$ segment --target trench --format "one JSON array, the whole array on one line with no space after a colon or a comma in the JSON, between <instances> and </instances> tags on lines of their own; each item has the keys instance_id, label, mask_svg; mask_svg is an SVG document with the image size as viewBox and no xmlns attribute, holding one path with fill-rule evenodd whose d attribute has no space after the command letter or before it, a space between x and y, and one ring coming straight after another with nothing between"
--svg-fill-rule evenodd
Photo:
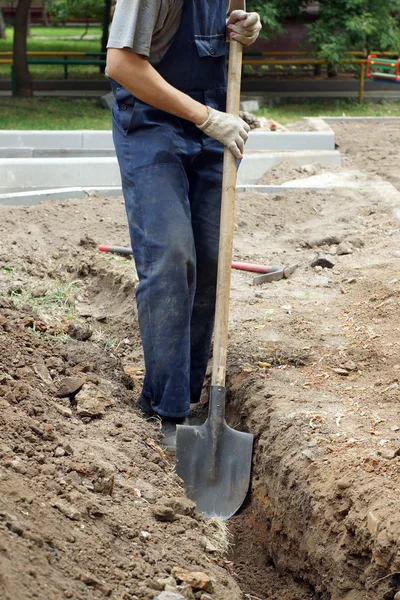
<instances>
[{"instance_id":1,"label":"trench","mask_svg":"<svg viewBox=\"0 0 400 600\"><path fill-rule=\"evenodd\" d=\"M297 449L299 436L294 427L282 426L274 410L266 384L250 378L228 393L226 422L237 430L255 433L252 475L249 492L240 510L229 522L231 547L228 558L245 600L398 600L400 585L399 572L389 573L379 569L386 566L384 562L374 564L376 556L370 538L359 523L359 532L355 526L345 537L332 522L332 513L339 512L333 520L342 522L350 511L348 489L343 478L337 487L335 478L331 479L333 491L318 498L311 483L310 470L315 473L317 469L313 464L299 462ZM259 399L264 399L264 418L255 427L255 418L250 413Z\"/></svg>"}]
</instances>

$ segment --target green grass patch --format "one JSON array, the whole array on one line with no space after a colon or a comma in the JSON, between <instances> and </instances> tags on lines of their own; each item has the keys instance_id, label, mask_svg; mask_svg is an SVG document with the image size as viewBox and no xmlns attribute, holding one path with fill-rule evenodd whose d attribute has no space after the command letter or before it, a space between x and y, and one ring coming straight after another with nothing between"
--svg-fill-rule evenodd
<instances>
[{"instance_id":1,"label":"green grass patch","mask_svg":"<svg viewBox=\"0 0 400 600\"><path fill-rule=\"evenodd\" d=\"M289 102L260 109L257 114L264 117L271 118L283 124L299 121L304 117L332 116L367 117L396 117L400 116L400 101L390 102L381 101L377 102L366 102L360 105L356 100L348 99L348 100L304 102Z\"/></svg>"},{"instance_id":2,"label":"green grass patch","mask_svg":"<svg viewBox=\"0 0 400 600\"><path fill-rule=\"evenodd\" d=\"M39 130L43 129L56 130L93 129L102 130L111 129L111 116L110 111L101 107L99 99L60 98L42 97L36 97L31 99L17 98L0 98L0 129L10 129L23 130L32 129Z\"/></svg>"},{"instance_id":3,"label":"green grass patch","mask_svg":"<svg viewBox=\"0 0 400 600\"><path fill-rule=\"evenodd\" d=\"M34 297L31 290L27 289L20 292L13 292L11 298L14 304L18 308L29 307L38 314L47 313L45 314L54 313L61 314L69 319L74 317L75 307L75 299L80 282L72 282L67 284L59 284L49 289L44 296L38 297Z\"/></svg>"},{"instance_id":4,"label":"green grass patch","mask_svg":"<svg viewBox=\"0 0 400 600\"><path fill-rule=\"evenodd\" d=\"M99 99L37 97L30 99L0 97L0 129L33 129L37 130L44 129L54 130L69 129L91 129L106 130L111 128L111 116L110 111L101 107ZM301 102L297 103L289 102L264 108L259 111L258 115L273 119L283 124L299 121L304 117L331 116L380 116L385 117L400 116L400 102L366 102L360 106L356 100L337 100L339 101Z\"/></svg>"},{"instance_id":5,"label":"green grass patch","mask_svg":"<svg viewBox=\"0 0 400 600\"><path fill-rule=\"evenodd\" d=\"M100 39L93 40L84 38L80 39L73 39L80 36L84 33L85 29L77 27L72 28L68 27L51 27L47 28L43 27L34 27L32 30L32 37L28 39L28 51L53 52L77 52L92 53L99 52L101 48L101 44ZM64 76L64 69L63 65L31 65L30 69L33 79L62 79ZM104 76L100 73L98 66L68 66L69 78L74 79L100 79ZM7 28L7 39L0 41L0 52L8 52L12 51L13 41L13 28ZM10 65L0 65L0 79L6 80L10 79ZM88 36L97 35L101 35L101 29L97 27L89 29ZM42 37L48 37L52 39L37 39ZM72 39L58 39L68 37Z\"/></svg>"}]
</instances>

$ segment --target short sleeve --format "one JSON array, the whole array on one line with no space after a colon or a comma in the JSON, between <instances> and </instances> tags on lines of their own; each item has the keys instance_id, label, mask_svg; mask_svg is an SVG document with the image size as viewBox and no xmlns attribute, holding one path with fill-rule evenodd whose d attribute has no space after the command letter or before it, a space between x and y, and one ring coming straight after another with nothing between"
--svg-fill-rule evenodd
<instances>
[{"instance_id":1,"label":"short sleeve","mask_svg":"<svg viewBox=\"0 0 400 600\"><path fill-rule=\"evenodd\" d=\"M149 57L153 34L161 8L162 0L117 0L117 2L111 27L107 48L129 48L134 52Z\"/></svg>"}]
</instances>

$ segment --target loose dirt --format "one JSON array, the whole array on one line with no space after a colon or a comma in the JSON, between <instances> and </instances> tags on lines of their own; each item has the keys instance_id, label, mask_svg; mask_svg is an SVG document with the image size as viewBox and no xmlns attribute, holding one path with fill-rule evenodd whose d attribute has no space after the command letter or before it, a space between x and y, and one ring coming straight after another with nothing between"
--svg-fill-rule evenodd
<instances>
[{"instance_id":1,"label":"loose dirt","mask_svg":"<svg viewBox=\"0 0 400 600\"><path fill-rule=\"evenodd\" d=\"M136 278L132 261L96 252L98 243L129 245L122 199L89 198L84 201L54 201L30 208L0 206L0 596L10 600L103 598L153 600L163 589L179 591L186 598L289 600L392 600L400 587L399 521L400 389L399 329L400 287L399 279L400 227L393 214L395 194L387 200L378 191L380 179L399 185L394 151L400 142L400 128L397 124L362 125L335 124L345 168L373 177L373 184L356 189L287 192L277 195L239 194L236 220L235 259L278 264L300 264L291 279L254 288L251 274L233 272L228 413L230 425L252 431L256 437L252 491L241 513L229 522L231 538L219 522L208 523L195 514L168 457L160 450L157 424L146 423L134 408L143 376L143 363L134 308ZM319 251L334 261L332 270L309 266ZM178 571L182 568L203 573L199 581ZM271 183L294 177L277 172ZM204 413L207 391L199 411ZM230 541L230 555L223 554Z\"/></svg>"}]
</instances>

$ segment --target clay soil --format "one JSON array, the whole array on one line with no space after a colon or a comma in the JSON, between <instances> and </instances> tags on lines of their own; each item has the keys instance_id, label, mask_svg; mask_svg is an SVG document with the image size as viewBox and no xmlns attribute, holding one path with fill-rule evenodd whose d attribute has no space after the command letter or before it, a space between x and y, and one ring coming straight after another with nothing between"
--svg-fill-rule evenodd
<instances>
[{"instance_id":1,"label":"clay soil","mask_svg":"<svg viewBox=\"0 0 400 600\"><path fill-rule=\"evenodd\" d=\"M400 144L399 124L335 124L344 169L360 184L360 188L286 192L278 195L247 193L238 196L234 258L251 262L300 265L291 279L255 287L249 273L234 272L230 336L228 417L231 425L256 434L252 488L241 513L229 522L230 535L219 522L207 522L195 513L169 458L159 448L159 426L143 421L135 407L143 376L143 363L134 308L136 278L132 261L97 252L97 243L129 245L122 198L52 201L33 207L0 207L0 597L9 600L98 599L152 600L165 589L181 593L184 597L223 600L393 600L400 587L399 519L400 391L400 285L399 281L400 225L395 217L398 179L397 151ZM202 581L183 584L179 569L203 572ZM318 251L332 259L334 268L310 267ZM268 182L281 183L284 178L276 169L276 180L269 174ZM208 401L205 389L200 415Z\"/></svg>"}]
</instances>

